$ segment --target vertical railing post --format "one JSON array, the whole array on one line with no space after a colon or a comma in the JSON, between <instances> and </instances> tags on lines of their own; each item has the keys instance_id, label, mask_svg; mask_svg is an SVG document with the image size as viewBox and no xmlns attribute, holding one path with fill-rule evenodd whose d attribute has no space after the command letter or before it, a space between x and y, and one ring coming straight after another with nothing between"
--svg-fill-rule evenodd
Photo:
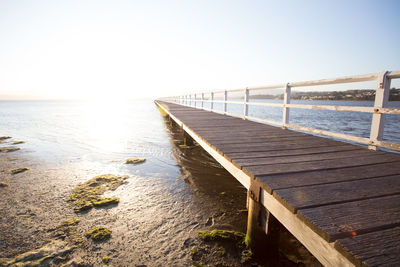
<instances>
[{"instance_id":1,"label":"vertical railing post","mask_svg":"<svg viewBox=\"0 0 400 267\"><path fill-rule=\"evenodd\" d=\"M390 80L387 76L387 71L380 74L377 83L377 87L375 95L374 110L371 125L370 137L369 144L368 148L372 150L377 150L376 142L382 140L384 131L385 115L380 112L380 109L386 107L389 100L390 88Z\"/></svg>"},{"instance_id":2,"label":"vertical railing post","mask_svg":"<svg viewBox=\"0 0 400 267\"><path fill-rule=\"evenodd\" d=\"M248 106L247 102L249 101L249 90L247 87L244 91L244 112L243 116L244 114L243 119L245 120L248 115Z\"/></svg>"},{"instance_id":3,"label":"vertical railing post","mask_svg":"<svg viewBox=\"0 0 400 267\"><path fill-rule=\"evenodd\" d=\"M212 112L213 109L214 104L213 106L214 103L214 93L212 92L211 91L210 102L211 100L210 105L210 109Z\"/></svg>"},{"instance_id":4,"label":"vertical railing post","mask_svg":"<svg viewBox=\"0 0 400 267\"><path fill-rule=\"evenodd\" d=\"M227 90L225 90L224 93L224 98L223 109L225 115L227 111Z\"/></svg>"},{"instance_id":5,"label":"vertical railing post","mask_svg":"<svg viewBox=\"0 0 400 267\"><path fill-rule=\"evenodd\" d=\"M290 83L287 83L285 89L284 93L283 106L283 115L282 124L282 128L285 129L287 124L289 123L289 109L287 106L289 103L290 105L291 88L289 84Z\"/></svg>"},{"instance_id":6,"label":"vertical railing post","mask_svg":"<svg viewBox=\"0 0 400 267\"><path fill-rule=\"evenodd\" d=\"M201 108L204 109L204 93L201 93Z\"/></svg>"},{"instance_id":7,"label":"vertical railing post","mask_svg":"<svg viewBox=\"0 0 400 267\"><path fill-rule=\"evenodd\" d=\"M189 98L189 106L192 106L192 96L190 93Z\"/></svg>"},{"instance_id":8,"label":"vertical railing post","mask_svg":"<svg viewBox=\"0 0 400 267\"><path fill-rule=\"evenodd\" d=\"M196 109L196 99L197 95L195 93L194 95L194 106Z\"/></svg>"}]
</instances>

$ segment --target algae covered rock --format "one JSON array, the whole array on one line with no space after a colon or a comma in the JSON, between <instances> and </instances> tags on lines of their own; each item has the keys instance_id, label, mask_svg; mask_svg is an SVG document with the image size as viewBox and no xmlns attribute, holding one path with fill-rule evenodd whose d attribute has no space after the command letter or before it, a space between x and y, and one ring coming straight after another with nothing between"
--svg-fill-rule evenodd
<instances>
[{"instance_id":1,"label":"algae covered rock","mask_svg":"<svg viewBox=\"0 0 400 267\"><path fill-rule=\"evenodd\" d=\"M107 228L103 226L98 226L91 229L91 230L85 233L85 236L94 240L95 241L103 241L109 239L111 236L111 231Z\"/></svg>"},{"instance_id":2,"label":"algae covered rock","mask_svg":"<svg viewBox=\"0 0 400 267\"><path fill-rule=\"evenodd\" d=\"M213 229L215 230L200 232L198 234L199 238L205 241L243 241L245 237L245 234L241 232L234 231L228 230L223 230Z\"/></svg>"},{"instance_id":3,"label":"algae covered rock","mask_svg":"<svg viewBox=\"0 0 400 267\"><path fill-rule=\"evenodd\" d=\"M73 190L67 200L69 202L74 206L74 211L77 212L88 210L94 207L98 207L110 205L119 203L119 198L115 197L107 197L103 198L99 196L109 190L114 190L122 184L126 183L127 176L119 176L108 174L96 176L85 183L78 186Z\"/></svg>"},{"instance_id":4,"label":"algae covered rock","mask_svg":"<svg viewBox=\"0 0 400 267\"><path fill-rule=\"evenodd\" d=\"M39 249L32 250L19 255L13 258L0 258L0 266L57 266L60 262L65 261L66 257L73 249L65 242L61 240L54 240Z\"/></svg>"},{"instance_id":5,"label":"algae covered rock","mask_svg":"<svg viewBox=\"0 0 400 267\"><path fill-rule=\"evenodd\" d=\"M139 164L144 162L147 160L144 158L139 158L135 157L133 158L128 158L125 163L126 164Z\"/></svg>"},{"instance_id":6,"label":"algae covered rock","mask_svg":"<svg viewBox=\"0 0 400 267\"><path fill-rule=\"evenodd\" d=\"M22 144L26 142L24 141L15 141L11 144L13 145Z\"/></svg>"},{"instance_id":7,"label":"algae covered rock","mask_svg":"<svg viewBox=\"0 0 400 267\"><path fill-rule=\"evenodd\" d=\"M3 187L7 187L10 185L4 182L0 182L0 188Z\"/></svg>"},{"instance_id":8,"label":"algae covered rock","mask_svg":"<svg viewBox=\"0 0 400 267\"><path fill-rule=\"evenodd\" d=\"M23 167L25 168L21 168L13 169L9 170L8 172L12 174L16 174L24 172L30 169L28 168L27 168Z\"/></svg>"},{"instance_id":9,"label":"algae covered rock","mask_svg":"<svg viewBox=\"0 0 400 267\"><path fill-rule=\"evenodd\" d=\"M12 138L9 136L2 136L1 135L0 140L4 140Z\"/></svg>"},{"instance_id":10,"label":"algae covered rock","mask_svg":"<svg viewBox=\"0 0 400 267\"><path fill-rule=\"evenodd\" d=\"M17 147L1 147L0 150L0 152L7 152L5 153L16 151L21 149Z\"/></svg>"}]
</instances>

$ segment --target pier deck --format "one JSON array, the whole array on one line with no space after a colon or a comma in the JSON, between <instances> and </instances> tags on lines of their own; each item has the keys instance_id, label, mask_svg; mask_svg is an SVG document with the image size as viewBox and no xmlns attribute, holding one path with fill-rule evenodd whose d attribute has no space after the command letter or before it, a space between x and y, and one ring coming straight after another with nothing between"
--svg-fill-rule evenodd
<instances>
[{"instance_id":1,"label":"pier deck","mask_svg":"<svg viewBox=\"0 0 400 267\"><path fill-rule=\"evenodd\" d=\"M188 134L249 190L251 184L261 187L259 196L261 205L286 227L321 263L327 266L392 266L400 264L400 155L386 152L372 151L359 146L267 125L185 106L156 100L157 106L162 109Z\"/></svg>"}]
</instances>

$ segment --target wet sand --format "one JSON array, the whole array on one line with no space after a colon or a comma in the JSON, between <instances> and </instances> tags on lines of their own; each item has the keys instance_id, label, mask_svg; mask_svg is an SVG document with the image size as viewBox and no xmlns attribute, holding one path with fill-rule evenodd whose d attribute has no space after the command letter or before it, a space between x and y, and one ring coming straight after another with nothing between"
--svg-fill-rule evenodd
<instances>
[{"instance_id":1,"label":"wet sand","mask_svg":"<svg viewBox=\"0 0 400 267\"><path fill-rule=\"evenodd\" d=\"M57 237L58 227L65 219L77 218L81 221L76 226L75 235L82 238L77 242L71 238L61 238L71 250L61 255L55 265L78 266L97 266L106 265L103 257L110 257L109 266L158 266L167 264L171 266L190 266L198 262L211 266L242 266L237 254L217 255L218 244L204 242L198 238L198 231L214 229L227 229L245 232L247 214L245 210L246 192L244 188L206 153L199 146L184 150L178 146L182 143L181 132L165 121L173 146L175 156L182 175L176 178L175 184L165 183L162 173L156 173L151 177L137 176L130 174L126 184L122 185L115 190L106 192L103 196L116 196L121 201L116 205L92 209L86 212L76 213L66 200L73 189L78 185L84 183L93 177L103 174L90 169L86 169L75 162L68 162L61 164L44 162L28 156L21 145L22 150L6 153L0 153L0 181L9 185L0 188L0 258L11 258L31 250L40 248L54 240L61 240ZM278 263L282 266L297 266L297 263L318 267L318 262L286 231L281 228L280 257L275 260L262 255L256 262L258 266L272 266ZM83 236L86 232L98 225L104 226L112 231L111 239L101 242L95 242ZM24 167L29 168L26 172L11 175L8 170ZM122 167L121 172L114 175L124 175ZM9 162L9 157L18 158ZM194 250L201 251L194 256Z\"/></svg>"}]
</instances>

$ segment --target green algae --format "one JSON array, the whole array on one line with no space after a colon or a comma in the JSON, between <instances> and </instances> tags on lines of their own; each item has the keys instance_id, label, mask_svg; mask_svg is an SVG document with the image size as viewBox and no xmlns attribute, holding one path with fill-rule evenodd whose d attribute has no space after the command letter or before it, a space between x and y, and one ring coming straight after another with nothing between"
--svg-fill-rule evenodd
<instances>
[{"instance_id":1,"label":"green algae","mask_svg":"<svg viewBox=\"0 0 400 267\"><path fill-rule=\"evenodd\" d=\"M63 240L67 238L73 242L75 243L79 243L83 241L83 240L79 234L77 233L76 226L80 221L80 219L75 218L71 218L69 219L63 220L60 225L56 227L55 232L55 237Z\"/></svg>"},{"instance_id":2,"label":"green algae","mask_svg":"<svg viewBox=\"0 0 400 267\"><path fill-rule=\"evenodd\" d=\"M91 229L91 230L85 233L86 238L90 238L95 241L103 241L109 239L111 236L111 231L105 227L101 226L98 226Z\"/></svg>"},{"instance_id":3,"label":"green algae","mask_svg":"<svg viewBox=\"0 0 400 267\"><path fill-rule=\"evenodd\" d=\"M1 135L0 140L4 140L12 138L9 136L2 136Z\"/></svg>"},{"instance_id":4,"label":"green algae","mask_svg":"<svg viewBox=\"0 0 400 267\"><path fill-rule=\"evenodd\" d=\"M247 250L243 250L241 254L241 263L246 263L252 260L253 256L253 254L251 250L249 249L245 249Z\"/></svg>"},{"instance_id":5,"label":"green algae","mask_svg":"<svg viewBox=\"0 0 400 267\"><path fill-rule=\"evenodd\" d=\"M4 152L6 153L16 151L21 149L17 147L1 147L0 150L0 152Z\"/></svg>"},{"instance_id":6,"label":"green algae","mask_svg":"<svg viewBox=\"0 0 400 267\"><path fill-rule=\"evenodd\" d=\"M240 251L241 249L241 263L246 263L252 260L253 253L251 249L247 246L245 242L246 236L244 233L230 230L221 230L215 229L210 231L204 231L198 232L199 238L207 242L213 241L220 242L233 242ZM220 247L216 252L220 257L226 256L226 251L224 247Z\"/></svg>"},{"instance_id":7,"label":"green algae","mask_svg":"<svg viewBox=\"0 0 400 267\"><path fill-rule=\"evenodd\" d=\"M22 144L26 142L24 141L15 141L11 144L13 145Z\"/></svg>"},{"instance_id":8,"label":"green algae","mask_svg":"<svg viewBox=\"0 0 400 267\"><path fill-rule=\"evenodd\" d=\"M125 163L126 164L139 164L144 162L147 160L144 158L140 158L134 157L136 158L128 158Z\"/></svg>"},{"instance_id":9,"label":"green algae","mask_svg":"<svg viewBox=\"0 0 400 267\"><path fill-rule=\"evenodd\" d=\"M230 230L223 230L213 229L215 230L200 232L198 234L199 238L205 241L237 241L241 242L245 239L245 235L244 233Z\"/></svg>"},{"instance_id":10,"label":"green algae","mask_svg":"<svg viewBox=\"0 0 400 267\"><path fill-rule=\"evenodd\" d=\"M198 255L199 252L197 247L194 247L191 251L191 252L192 257L196 257L194 256Z\"/></svg>"},{"instance_id":11,"label":"green algae","mask_svg":"<svg viewBox=\"0 0 400 267\"><path fill-rule=\"evenodd\" d=\"M216 253L217 253L218 256L223 257L226 255L226 251L224 247L219 247Z\"/></svg>"},{"instance_id":12,"label":"green algae","mask_svg":"<svg viewBox=\"0 0 400 267\"><path fill-rule=\"evenodd\" d=\"M9 184L4 182L0 182L0 188L3 187L8 187L9 185Z\"/></svg>"},{"instance_id":13,"label":"green algae","mask_svg":"<svg viewBox=\"0 0 400 267\"><path fill-rule=\"evenodd\" d=\"M193 262L193 266L198 267L206 267L206 266L202 264L197 262Z\"/></svg>"},{"instance_id":14,"label":"green algae","mask_svg":"<svg viewBox=\"0 0 400 267\"><path fill-rule=\"evenodd\" d=\"M9 161L14 161L19 159L17 158L7 157L6 160Z\"/></svg>"},{"instance_id":15,"label":"green algae","mask_svg":"<svg viewBox=\"0 0 400 267\"><path fill-rule=\"evenodd\" d=\"M108 197L104 198L99 198L95 200L92 201L93 206L98 207L106 206L109 205L114 204L118 204L120 200L116 197Z\"/></svg>"},{"instance_id":16,"label":"green algae","mask_svg":"<svg viewBox=\"0 0 400 267\"><path fill-rule=\"evenodd\" d=\"M20 168L8 170L8 173L12 174L16 174L24 172L30 169L28 168L23 167L25 168Z\"/></svg>"},{"instance_id":17,"label":"green algae","mask_svg":"<svg viewBox=\"0 0 400 267\"><path fill-rule=\"evenodd\" d=\"M103 263L107 263L106 264L110 262L111 261L111 257L105 256L103 256L102 259Z\"/></svg>"},{"instance_id":18,"label":"green algae","mask_svg":"<svg viewBox=\"0 0 400 267\"><path fill-rule=\"evenodd\" d=\"M94 177L85 183L78 186L73 190L67 200L67 201L71 203L74 208L74 212L81 212L90 209L94 207L100 207L119 203L119 198L113 197L101 198L100 195L109 190L114 190L122 184L126 183L127 176L117 176L109 174Z\"/></svg>"},{"instance_id":19,"label":"green algae","mask_svg":"<svg viewBox=\"0 0 400 267\"><path fill-rule=\"evenodd\" d=\"M16 256L13 258L0 258L0 266L25 266L23 267L32 266L57 266L66 259L68 254L72 252L73 247L68 246L68 244L61 240L53 240L41 248L40 248L29 251Z\"/></svg>"}]
</instances>

